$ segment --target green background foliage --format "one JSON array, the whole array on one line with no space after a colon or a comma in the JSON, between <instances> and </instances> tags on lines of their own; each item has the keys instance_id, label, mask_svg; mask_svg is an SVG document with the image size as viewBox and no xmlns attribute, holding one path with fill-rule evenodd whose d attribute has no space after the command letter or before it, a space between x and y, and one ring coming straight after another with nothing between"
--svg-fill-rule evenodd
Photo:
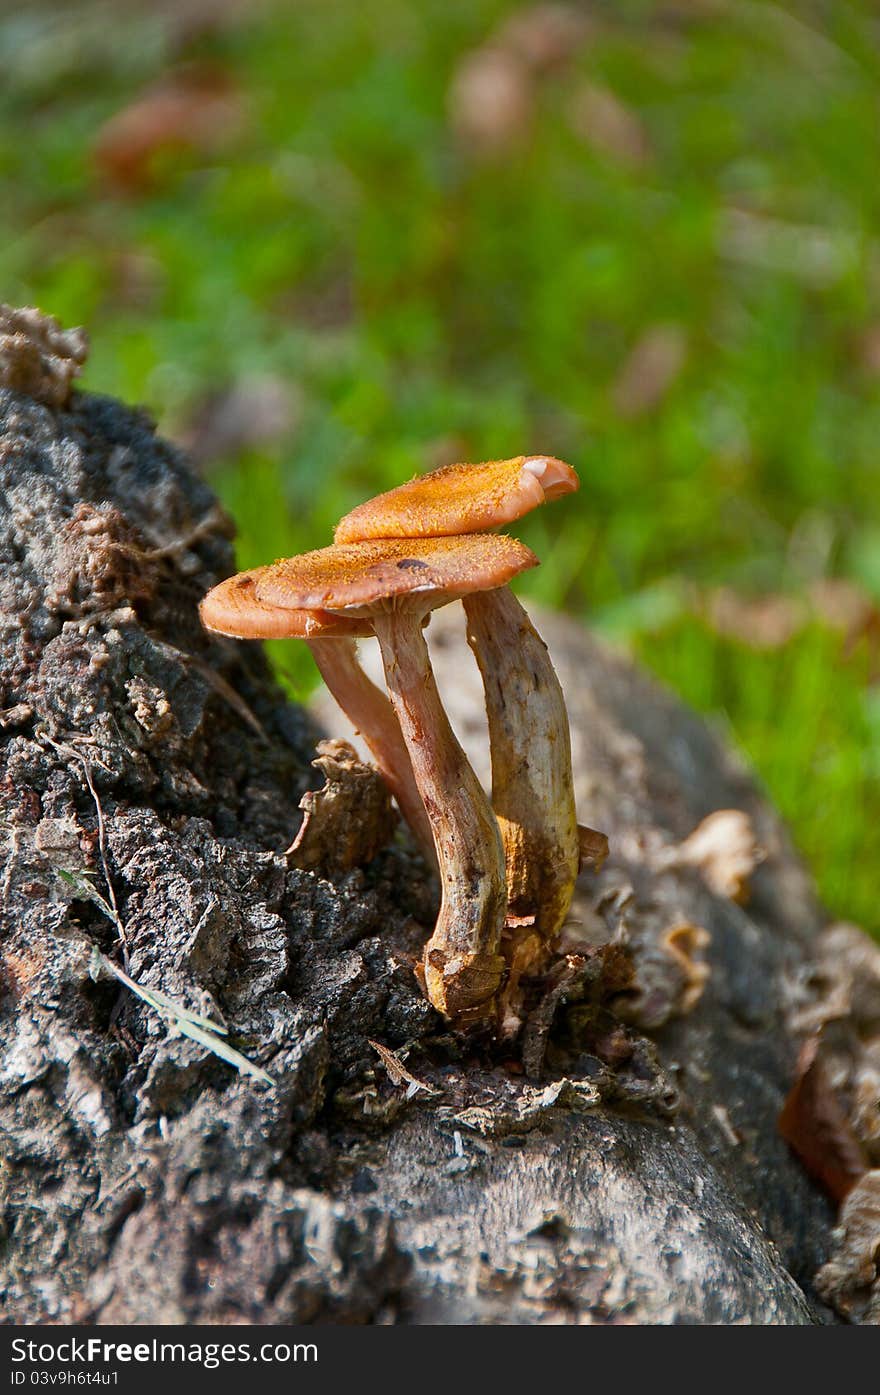
<instances>
[{"instance_id":1,"label":"green background foliage","mask_svg":"<svg viewBox=\"0 0 880 1395\"><path fill-rule=\"evenodd\" d=\"M233 395L239 416L202 464L238 523L242 566L325 543L338 516L366 496L441 462L541 451L569 458L582 475L581 494L524 521L519 532L544 560L522 592L576 614L637 654L741 746L789 820L833 911L878 929L874 875L880 849L880 774L874 600L880 598L877 442L880 423L880 125L880 16L869 1L780 5L761 0L594 0L565 7L581 29L545 66L526 56L510 20L548 27L532 5L496 0L314 0L285 4L85 2L70 7L34 3L0 15L0 294L90 327L94 346L85 386L148 404L165 432L192 443ZM116 187L95 157L105 125L155 86L191 72L196 63L228 82L234 129L158 149L139 188ZM855 628L814 600L827 577L848 579L865 610ZM301 696L313 679L307 662L286 645L279 658ZM260 421L266 387L283 409L274 430ZM500 51L508 85L500 104L491 72ZM717 595L734 597L733 619L720 624Z\"/></svg>"}]
</instances>

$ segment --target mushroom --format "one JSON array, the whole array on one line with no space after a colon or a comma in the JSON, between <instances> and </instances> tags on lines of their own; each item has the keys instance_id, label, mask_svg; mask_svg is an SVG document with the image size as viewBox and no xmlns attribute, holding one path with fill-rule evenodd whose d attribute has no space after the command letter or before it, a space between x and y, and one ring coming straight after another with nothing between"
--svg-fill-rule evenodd
<instances>
[{"instance_id":1,"label":"mushroom","mask_svg":"<svg viewBox=\"0 0 880 1395\"><path fill-rule=\"evenodd\" d=\"M506 536L476 534L471 536L381 540L334 546L274 564L261 572L255 585L258 599L273 607L324 610L368 622L379 641L391 701L410 754L413 772L432 828L441 880L442 900L436 927L424 951L423 983L434 1007L461 1024L490 1019L505 966L499 947L507 909L504 853L496 816L452 730L438 694L423 633L423 621L431 610L466 595L499 587L538 561L526 546Z\"/></svg>"},{"instance_id":2,"label":"mushroom","mask_svg":"<svg viewBox=\"0 0 880 1395\"><path fill-rule=\"evenodd\" d=\"M568 718L562 689L544 644L518 600L507 587L486 596L466 597L467 637L482 674L489 722L492 775L492 801L500 827L505 856L509 908L504 937L504 953L510 971L505 993L505 1032L513 1033L519 1024L520 978L541 971L570 908L580 864L580 844L574 793Z\"/></svg>"},{"instance_id":3,"label":"mushroom","mask_svg":"<svg viewBox=\"0 0 880 1395\"><path fill-rule=\"evenodd\" d=\"M448 536L488 531L515 521L539 505L578 489L578 479L572 467L552 456L520 456L509 459L472 464L453 464L439 468L361 504L340 520L334 532L335 543L349 543L378 538Z\"/></svg>"},{"instance_id":4,"label":"mushroom","mask_svg":"<svg viewBox=\"0 0 880 1395\"><path fill-rule=\"evenodd\" d=\"M574 795L568 720L563 693L545 646L516 597L506 587L464 595L469 641L483 676L491 743L492 801L503 835L509 905L502 946L510 972L504 995L504 1033L511 1034L519 1025L520 977L540 970L560 931L572 899L581 857ZM578 489L579 481L572 467L551 456L521 456L508 460L444 467L362 504L339 522L335 534L338 541L377 537L422 537L491 528L514 520L541 504Z\"/></svg>"},{"instance_id":5,"label":"mushroom","mask_svg":"<svg viewBox=\"0 0 880 1395\"><path fill-rule=\"evenodd\" d=\"M234 637L272 639L297 637L305 640L328 689L363 737L378 768L430 864L434 865L434 843L430 826L396 716L385 694L368 679L357 659L356 639L373 633L367 623L352 617L344 618L319 609L295 609L275 607L258 599L256 587L265 568L240 573L212 588L200 604L200 619L207 630Z\"/></svg>"}]
</instances>

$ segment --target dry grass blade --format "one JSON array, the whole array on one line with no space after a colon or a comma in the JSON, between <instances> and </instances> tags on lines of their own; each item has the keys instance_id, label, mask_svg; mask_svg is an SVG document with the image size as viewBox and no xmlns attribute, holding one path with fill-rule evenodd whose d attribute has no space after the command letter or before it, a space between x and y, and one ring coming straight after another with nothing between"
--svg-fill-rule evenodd
<instances>
[{"instance_id":1,"label":"dry grass blade","mask_svg":"<svg viewBox=\"0 0 880 1395\"><path fill-rule=\"evenodd\" d=\"M225 1042L219 1034L227 1032L225 1027L188 1010L157 990L150 990L139 984L95 947L92 954L90 973L94 979L103 971L115 977L164 1018L169 1025L201 1045L240 1072L269 1085L275 1085L272 1077Z\"/></svg>"},{"instance_id":2,"label":"dry grass blade","mask_svg":"<svg viewBox=\"0 0 880 1395\"><path fill-rule=\"evenodd\" d=\"M120 940L124 962L128 967L128 949L125 928L119 913L108 862L106 840L106 830L103 810L88 761L82 754L45 734L44 738L49 745L60 754L72 758L80 763L84 778L95 806L97 822L100 857L108 894L108 902L86 881L85 885L89 890L89 898L100 905L117 930Z\"/></svg>"},{"instance_id":3,"label":"dry grass blade","mask_svg":"<svg viewBox=\"0 0 880 1395\"><path fill-rule=\"evenodd\" d=\"M271 1075L238 1052L222 1039L228 1031L224 1025L213 1021L182 1006L159 990L149 989L139 983L98 949L93 947L89 968L90 976L96 980L102 972L114 977L161 1016L170 1027L193 1040L238 1071L266 1084L275 1085ZM84 875L58 869L58 876L81 898L93 901L114 925L119 926L117 913Z\"/></svg>"},{"instance_id":4,"label":"dry grass blade","mask_svg":"<svg viewBox=\"0 0 880 1395\"><path fill-rule=\"evenodd\" d=\"M408 1099L413 1098L419 1091L423 1091L430 1095L438 1095L443 1092L420 1080L407 1070L402 1061L390 1050L374 1040L368 1039L369 1043L378 1054L392 1084L396 1086L406 1083L407 1087L406 1095Z\"/></svg>"}]
</instances>

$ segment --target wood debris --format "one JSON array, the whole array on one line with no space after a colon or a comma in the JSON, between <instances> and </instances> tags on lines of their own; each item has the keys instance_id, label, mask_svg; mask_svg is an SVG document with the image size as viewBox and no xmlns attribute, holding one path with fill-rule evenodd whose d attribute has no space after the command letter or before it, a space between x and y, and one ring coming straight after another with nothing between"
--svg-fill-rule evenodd
<instances>
[{"instance_id":1,"label":"wood debris","mask_svg":"<svg viewBox=\"0 0 880 1395\"><path fill-rule=\"evenodd\" d=\"M299 804L305 816L300 830L285 854L290 864L302 870L319 871L327 875L343 872L370 862L392 839L397 820L386 785L376 770L359 759L353 747L343 740L325 740L318 743L318 756L311 764L324 775L326 783L320 791L306 791Z\"/></svg>"}]
</instances>

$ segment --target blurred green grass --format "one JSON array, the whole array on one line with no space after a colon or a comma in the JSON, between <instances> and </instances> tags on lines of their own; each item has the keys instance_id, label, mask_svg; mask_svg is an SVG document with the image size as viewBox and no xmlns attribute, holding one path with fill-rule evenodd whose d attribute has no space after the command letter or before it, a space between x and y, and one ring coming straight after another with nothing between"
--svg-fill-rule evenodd
<instances>
[{"instance_id":1,"label":"blurred green grass","mask_svg":"<svg viewBox=\"0 0 880 1395\"><path fill-rule=\"evenodd\" d=\"M787 816L833 910L876 929L875 873L880 807L877 700L870 652L813 621L765 649L719 632L691 599L716 587L800 596L825 576L842 576L880 600L877 444L880 421L880 50L877 7L870 3L776 5L762 0L619 0L565 7L584 27L554 65L525 61L508 25L536 8L501 0L345 0L253 5L171 5L85 0L76 7L35 4L0 17L0 295L90 327L94 345L85 385L149 405L165 431L191 441L225 391L244 387L243 429L218 443L205 469L239 523L242 566L325 543L338 516L365 496L437 463L545 450L572 460L582 475L581 495L525 521L519 531L544 560L522 590L577 614L631 647L694 705L721 718ZM241 120L226 141L159 159L152 184L126 194L95 171L94 150L101 127L155 81L196 61L229 78ZM512 107L490 141L472 122L494 99L486 46L505 52ZM248 418L247 384L268 382L286 395L286 419L265 438ZM307 661L281 653L300 693L311 680Z\"/></svg>"}]
</instances>

